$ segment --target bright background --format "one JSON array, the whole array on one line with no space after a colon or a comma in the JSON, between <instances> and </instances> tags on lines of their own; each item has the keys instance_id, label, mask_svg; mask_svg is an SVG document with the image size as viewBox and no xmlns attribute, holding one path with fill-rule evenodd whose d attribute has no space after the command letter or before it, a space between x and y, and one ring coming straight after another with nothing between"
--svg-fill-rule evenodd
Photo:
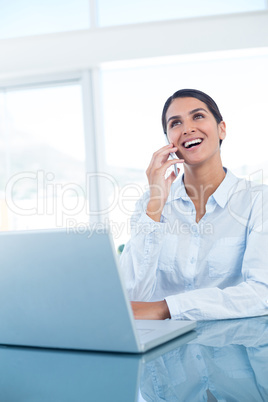
<instances>
[{"instance_id":1,"label":"bright background","mask_svg":"<svg viewBox=\"0 0 268 402\"><path fill-rule=\"evenodd\" d=\"M77 225L82 229L88 223L110 222L116 245L126 242L129 236L129 220L136 201L147 187L145 172L153 152L164 144L161 123L161 113L164 102L175 91L182 88L196 88L208 93L215 99L227 124L227 137L222 146L223 163L236 174L268 183L267 130L268 90L268 14L266 1L213 1L147 0L131 2L99 0L37 1L24 0L8 2L0 0L0 230L10 230L72 226Z\"/></svg>"}]
</instances>

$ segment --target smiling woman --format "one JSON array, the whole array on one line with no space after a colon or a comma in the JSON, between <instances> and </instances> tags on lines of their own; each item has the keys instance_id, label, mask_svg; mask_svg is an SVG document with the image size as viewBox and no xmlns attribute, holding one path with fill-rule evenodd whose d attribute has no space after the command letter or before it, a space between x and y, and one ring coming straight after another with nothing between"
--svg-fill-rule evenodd
<instances>
[{"instance_id":1,"label":"smiling woman","mask_svg":"<svg viewBox=\"0 0 268 402\"><path fill-rule=\"evenodd\" d=\"M132 218L132 235L121 256L121 265L135 317L139 319L188 319L192 320L236 318L268 314L267 290L268 286L267 252L268 230L268 187L252 183L234 176L227 168L223 167L219 148L226 135L226 125L214 100L204 93L196 90L181 90L174 93L165 104L162 115L162 121L164 132L170 143L154 153L146 173L150 190L138 201L136 211ZM184 164L184 175L175 182L176 176L173 172L167 176L167 169L176 164ZM178 159L169 159L170 153L176 153Z\"/></svg>"}]
</instances>

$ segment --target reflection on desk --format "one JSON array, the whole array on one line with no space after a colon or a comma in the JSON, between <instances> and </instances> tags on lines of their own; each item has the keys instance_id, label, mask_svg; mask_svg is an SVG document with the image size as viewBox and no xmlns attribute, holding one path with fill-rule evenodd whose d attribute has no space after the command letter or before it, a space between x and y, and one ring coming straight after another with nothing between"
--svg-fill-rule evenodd
<instances>
[{"instance_id":1,"label":"reflection on desk","mask_svg":"<svg viewBox=\"0 0 268 402\"><path fill-rule=\"evenodd\" d=\"M86 401L99 402L133 402L138 399L140 375L147 363L152 361L192 340L197 334L193 331L144 354L135 354L70 351L24 347L0 346L0 402L82 402Z\"/></svg>"},{"instance_id":2,"label":"reflection on desk","mask_svg":"<svg viewBox=\"0 0 268 402\"><path fill-rule=\"evenodd\" d=\"M200 322L197 327L197 338L185 345L162 356L146 365L142 374L140 386L143 399L147 401L185 401L189 402L202 401L222 401L249 402L268 401L268 316L248 319Z\"/></svg>"},{"instance_id":3,"label":"reflection on desk","mask_svg":"<svg viewBox=\"0 0 268 402\"><path fill-rule=\"evenodd\" d=\"M170 401L235 401L242 402L268 401L268 317L257 317L257 318L208 322L199 322L196 330L162 346L142 355L68 351L0 346L0 401L9 402L44 401L48 402L89 401L99 402Z\"/></svg>"}]
</instances>

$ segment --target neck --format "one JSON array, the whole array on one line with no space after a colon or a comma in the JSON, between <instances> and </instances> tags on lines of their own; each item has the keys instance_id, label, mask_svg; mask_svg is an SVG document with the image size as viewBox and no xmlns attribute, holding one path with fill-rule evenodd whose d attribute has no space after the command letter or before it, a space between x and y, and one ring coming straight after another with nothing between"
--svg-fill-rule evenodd
<instances>
[{"instance_id":1,"label":"neck","mask_svg":"<svg viewBox=\"0 0 268 402\"><path fill-rule=\"evenodd\" d=\"M212 195L223 180L225 176L225 172L222 165L221 159L219 159L214 161L214 163L206 163L201 165L193 166L189 165L185 165L184 172L184 183L187 193L192 200L196 207L203 211L205 210L205 206L209 197Z\"/></svg>"}]
</instances>

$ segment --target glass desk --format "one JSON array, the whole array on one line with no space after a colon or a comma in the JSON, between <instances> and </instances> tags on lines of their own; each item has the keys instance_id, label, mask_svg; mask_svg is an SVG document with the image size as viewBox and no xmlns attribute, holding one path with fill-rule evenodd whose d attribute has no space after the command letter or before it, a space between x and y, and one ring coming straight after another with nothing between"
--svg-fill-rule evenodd
<instances>
[{"instance_id":1,"label":"glass desk","mask_svg":"<svg viewBox=\"0 0 268 402\"><path fill-rule=\"evenodd\" d=\"M268 316L246 319L204 322L198 322L196 330L177 339L142 355L68 351L0 346L0 401L7 402L64 402L73 401L77 402L90 401L94 402L175 401L193 402L198 401L228 401L243 402L268 401Z\"/></svg>"}]
</instances>

